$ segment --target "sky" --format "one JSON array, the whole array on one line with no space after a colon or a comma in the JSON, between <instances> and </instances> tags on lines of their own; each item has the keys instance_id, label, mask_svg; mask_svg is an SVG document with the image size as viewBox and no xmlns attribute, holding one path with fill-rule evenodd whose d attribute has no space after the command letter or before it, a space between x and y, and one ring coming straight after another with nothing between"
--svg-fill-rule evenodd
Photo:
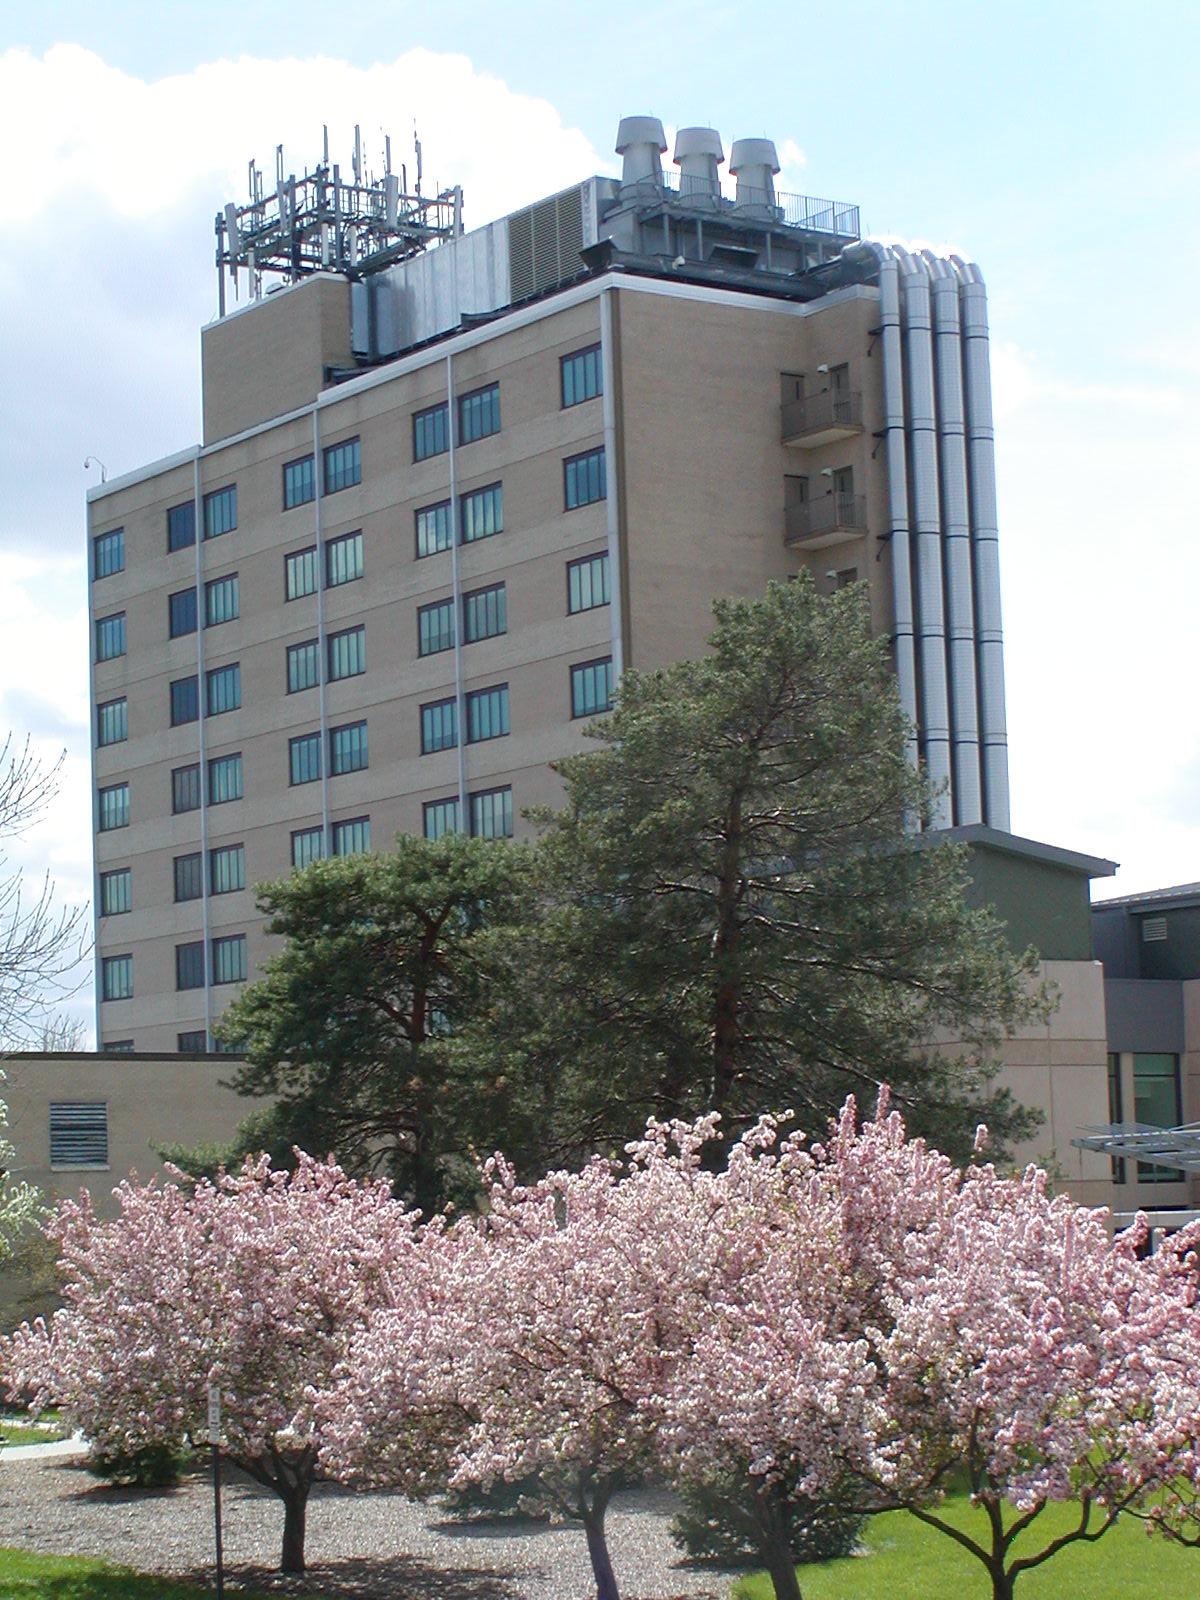
<instances>
[{"instance_id":1,"label":"sky","mask_svg":"<svg viewBox=\"0 0 1200 1600\"><path fill-rule=\"evenodd\" d=\"M1193 712L1200 539L1191 463L1200 454L1200 98L1200 3L943 0L774 5L611 0L607 5L362 0L340 9L303 0L158 4L0 0L0 145L11 157L0 237L0 729L29 736L46 763L67 751L59 797L40 825L9 852L31 877L50 871L65 904L91 897L85 493L103 463L112 477L195 443L200 433L199 328L217 313L212 217L229 200L244 201L250 158L271 176L280 141L288 172L314 165L328 124L332 158L348 166L357 122L376 169L387 132L398 163L420 131L426 181L463 184L468 229L591 173L619 170L612 146L621 115L657 115L667 127L712 124L724 139L768 135L782 154L781 188L860 204L865 231L958 252L978 261L989 284L1013 831L1120 863L1118 874L1093 885L1096 897L1200 880L1200 718Z\"/></svg>"}]
</instances>

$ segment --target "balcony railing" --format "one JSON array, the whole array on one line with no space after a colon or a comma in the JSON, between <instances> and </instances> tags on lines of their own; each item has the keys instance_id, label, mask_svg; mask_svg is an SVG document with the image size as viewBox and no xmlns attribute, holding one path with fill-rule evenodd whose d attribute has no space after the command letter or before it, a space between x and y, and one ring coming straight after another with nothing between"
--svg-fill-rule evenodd
<instances>
[{"instance_id":1,"label":"balcony railing","mask_svg":"<svg viewBox=\"0 0 1200 1600\"><path fill-rule=\"evenodd\" d=\"M792 501L785 506L785 544L829 542L843 536L867 531L866 496L851 493L832 492L804 502Z\"/></svg>"},{"instance_id":2,"label":"balcony railing","mask_svg":"<svg viewBox=\"0 0 1200 1600\"><path fill-rule=\"evenodd\" d=\"M772 192L743 189L742 207L737 207L734 200L706 180L689 177L668 168L663 170L661 187L655 179L644 178L632 185L622 185L622 194L646 202L660 201L665 197L695 209L716 211L736 215L739 211L758 220L766 219L809 232L848 241L860 238L860 211L857 205L776 190Z\"/></svg>"},{"instance_id":3,"label":"balcony railing","mask_svg":"<svg viewBox=\"0 0 1200 1600\"><path fill-rule=\"evenodd\" d=\"M785 444L814 445L848 437L863 430L863 404L861 391L831 391L783 402L781 409L781 437Z\"/></svg>"}]
</instances>

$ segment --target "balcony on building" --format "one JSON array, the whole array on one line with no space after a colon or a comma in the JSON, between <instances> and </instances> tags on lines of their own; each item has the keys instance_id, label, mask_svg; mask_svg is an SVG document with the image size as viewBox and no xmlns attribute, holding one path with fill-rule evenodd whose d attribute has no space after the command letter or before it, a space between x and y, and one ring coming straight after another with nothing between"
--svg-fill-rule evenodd
<instances>
[{"instance_id":1,"label":"balcony on building","mask_svg":"<svg viewBox=\"0 0 1200 1600\"><path fill-rule=\"evenodd\" d=\"M805 393L804 378L791 374L782 374L781 417L781 440L788 447L810 449L847 439L863 432L863 397L861 391L848 388L846 367L833 369L826 385L817 393Z\"/></svg>"},{"instance_id":2,"label":"balcony on building","mask_svg":"<svg viewBox=\"0 0 1200 1600\"><path fill-rule=\"evenodd\" d=\"M866 496L850 492L833 490L810 499L795 487L795 480L787 480L785 494L785 544L815 549L830 545L843 539L863 534L867 531Z\"/></svg>"}]
</instances>

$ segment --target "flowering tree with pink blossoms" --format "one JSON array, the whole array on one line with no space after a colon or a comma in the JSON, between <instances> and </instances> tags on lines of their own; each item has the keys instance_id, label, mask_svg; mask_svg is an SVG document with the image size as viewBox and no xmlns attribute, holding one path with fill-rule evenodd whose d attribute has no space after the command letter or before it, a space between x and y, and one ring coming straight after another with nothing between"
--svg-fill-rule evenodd
<instances>
[{"instance_id":1,"label":"flowering tree with pink blossoms","mask_svg":"<svg viewBox=\"0 0 1200 1600\"><path fill-rule=\"evenodd\" d=\"M387 1184L353 1184L335 1166L301 1158L294 1174L271 1171L265 1158L188 1191L177 1181L119 1186L120 1216L99 1221L87 1196L62 1206L51 1229L60 1240L66 1305L51 1322L20 1327L3 1352L9 1389L35 1392L37 1404L58 1401L99 1452L129 1452L161 1444L201 1443L206 1437L208 1384L218 1384L223 1394L225 1443L230 1459L284 1500L283 1571L303 1571L306 1504L323 1445L313 1406L369 1308L389 1285L405 1281L405 1262L418 1251L413 1217L391 1198Z\"/></svg>"}]
</instances>

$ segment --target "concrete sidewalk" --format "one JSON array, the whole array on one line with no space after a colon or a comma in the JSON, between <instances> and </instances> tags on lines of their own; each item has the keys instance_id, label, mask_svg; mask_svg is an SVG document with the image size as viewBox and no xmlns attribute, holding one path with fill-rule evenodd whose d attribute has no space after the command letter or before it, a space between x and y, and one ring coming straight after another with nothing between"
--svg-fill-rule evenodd
<instances>
[{"instance_id":1,"label":"concrete sidewalk","mask_svg":"<svg viewBox=\"0 0 1200 1600\"><path fill-rule=\"evenodd\" d=\"M5 1461L33 1460L51 1460L77 1457L86 1454L87 1444L82 1435L77 1433L69 1439L25 1445L13 1445L6 1442L0 1448L0 1468Z\"/></svg>"}]
</instances>

